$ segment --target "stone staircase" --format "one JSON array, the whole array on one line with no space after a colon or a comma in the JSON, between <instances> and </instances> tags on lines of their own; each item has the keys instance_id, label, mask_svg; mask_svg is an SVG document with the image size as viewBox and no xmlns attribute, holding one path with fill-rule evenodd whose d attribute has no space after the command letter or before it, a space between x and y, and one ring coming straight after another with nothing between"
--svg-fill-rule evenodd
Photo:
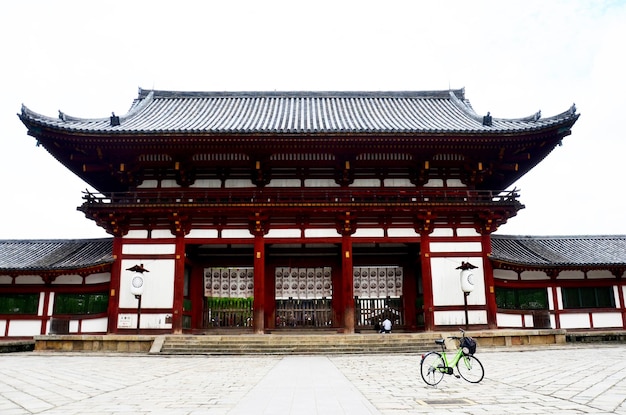
<instances>
[{"instance_id":1,"label":"stone staircase","mask_svg":"<svg viewBox=\"0 0 626 415\"><path fill-rule=\"evenodd\" d=\"M441 338L440 334L393 333L391 334L276 334L256 335L252 334L236 335L170 335L160 336L156 339L150 352L154 354L169 355L282 355L288 354L307 355L350 354L381 354L404 353L420 353L438 348L434 343L435 338Z\"/></svg>"}]
</instances>

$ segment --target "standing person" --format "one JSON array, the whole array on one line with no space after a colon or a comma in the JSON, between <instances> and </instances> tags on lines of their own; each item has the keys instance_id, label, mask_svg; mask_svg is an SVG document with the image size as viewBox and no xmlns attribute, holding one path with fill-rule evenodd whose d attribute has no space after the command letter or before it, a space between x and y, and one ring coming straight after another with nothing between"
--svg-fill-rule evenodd
<instances>
[{"instance_id":1,"label":"standing person","mask_svg":"<svg viewBox=\"0 0 626 415\"><path fill-rule=\"evenodd\" d=\"M383 331L385 333L390 333L392 328L392 324L388 317L383 321L382 325Z\"/></svg>"}]
</instances>

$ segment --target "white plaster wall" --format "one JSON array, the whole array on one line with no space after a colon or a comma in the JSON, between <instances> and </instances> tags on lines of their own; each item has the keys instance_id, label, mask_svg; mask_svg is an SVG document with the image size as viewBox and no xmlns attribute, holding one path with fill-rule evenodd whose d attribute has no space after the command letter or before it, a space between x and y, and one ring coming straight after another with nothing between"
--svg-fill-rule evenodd
<instances>
[{"instance_id":1,"label":"white plaster wall","mask_svg":"<svg viewBox=\"0 0 626 415\"><path fill-rule=\"evenodd\" d=\"M56 293L53 292L49 293L49 297L48 310L47 310L45 315L47 316L51 316L53 315L53 311L55 298L55 294ZM40 305L43 306L43 296L46 294L42 293L41 292L40 301Z\"/></svg>"},{"instance_id":2,"label":"white plaster wall","mask_svg":"<svg viewBox=\"0 0 626 415\"><path fill-rule=\"evenodd\" d=\"M517 278L517 274L515 271L499 269L494 269L493 271L494 275L494 279L509 280L516 280Z\"/></svg>"},{"instance_id":3,"label":"white plaster wall","mask_svg":"<svg viewBox=\"0 0 626 415\"><path fill-rule=\"evenodd\" d=\"M453 237L454 235L454 230L451 228L435 228L432 232L430 236L433 237Z\"/></svg>"},{"instance_id":4,"label":"white plaster wall","mask_svg":"<svg viewBox=\"0 0 626 415\"><path fill-rule=\"evenodd\" d=\"M575 270L562 270L564 271L560 271L557 277L557 279L584 279L584 273L583 271Z\"/></svg>"},{"instance_id":5,"label":"white plaster wall","mask_svg":"<svg viewBox=\"0 0 626 415\"><path fill-rule=\"evenodd\" d=\"M0 333L3 337L5 332L6 328L7 322L6 320L0 320Z\"/></svg>"},{"instance_id":6,"label":"white plaster wall","mask_svg":"<svg viewBox=\"0 0 626 415\"><path fill-rule=\"evenodd\" d=\"M156 180L145 180L136 188L157 188L158 184L158 181Z\"/></svg>"},{"instance_id":7,"label":"white plaster wall","mask_svg":"<svg viewBox=\"0 0 626 415\"><path fill-rule=\"evenodd\" d=\"M110 273L106 272L108 273L102 273L92 274L86 277L85 282L87 284L96 284L101 283L110 282Z\"/></svg>"},{"instance_id":8,"label":"white plaster wall","mask_svg":"<svg viewBox=\"0 0 626 415\"><path fill-rule=\"evenodd\" d=\"M355 179L351 185L349 186L352 187L380 187L380 180L378 179Z\"/></svg>"},{"instance_id":9,"label":"white plaster wall","mask_svg":"<svg viewBox=\"0 0 626 415\"><path fill-rule=\"evenodd\" d=\"M574 314L561 314L560 317L561 328L565 329L580 328L590 328L589 315L586 313L576 313Z\"/></svg>"},{"instance_id":10,"label":"white plaster wall","mask_svg":"<svg viewBox=\"0 0 626 415\"><path fill-rule=\"evenodd\" d=\"M40 276L34 275L22 275L24 276L19 276L15 279L15 283L18 284L42 284L43 282L42 278Z\"/></svg>"},{"instance_id":11,"label":"white plaster wall","mask_svg":"<svg viewBox=\"0 0 626 415\"><path fill-rule=\"evenodd\" d=\"M174 254L176 246L175 244L124 244L122 248L122 253L124 254L143 255L151 255L155 254L159 255L164 254Z\"/></svg>"},{"instance_id":12,"label":"white plaster wall","mask_svg":"<svg viewBox=\"0 0 626 415\"><path fill-rule=\"evenodd\" d=\"M188 187L195 188L220 188L221 186L221 180L217 179L198 179L191 185Z\"/></svg>"},{"instance_id":13,"label":"white plaster wall","mask_svg":"<svg viewBox=\"0 0 626 415\"><path fill-rule=\"evenodd\" d=\"M83 280L81 276L77 275L60 275L51 283L54 285L75 284L82 284Z\"/></svg>"},{"instance_id":14,"label":"white plaster wall","mask_svg":"<svg viewBox=\"0 0 626 415\"><path fill-rule=\"evenodd\" d=\"M176 180L170 179L166 179L168 180L162 180L161 183L161 187L164 188L180 188L181 186L177 184Z\"/></svg>"},{"instance_id":15,"label":"white plaster wall","mask_svg":"<svg viewBox=\"0 0 626 415\"><path fill-rule=\"evenodd\" d=\"M387 233L389 237L420 237L419 233L414 230L416 229L410 228L391 228L389 229L388 229Z\"/></svg>"},{"instance_id":16,"label":"white plaster wall","mask_svg":"<svg viewBox=\"0 0 626 415\"><path fill-rule=\"evenodd\" d=\"M447 179L446 183L448 187L454 187L465 188L468 186L459 179Z\"/></svg>"},{"instance_id":17,"label":"white plaster wall","mask_svg":"<svg viewBox=\"0 0 626 415\"><path fill-rule=\"evenodd\" d=\"M593 270L588 272L587 271L587 275L588 279L613 279L616 277L608 270Z\"/></svg>"},{"instance_id":18,"label":"white plaster wall","mask_svg":"<svg viewBox=\"0 0 626 415\"><path fill-rule=\"evenodd\" d=\"M541 271L523 271L520 275L521 279L524 280L545 280L549 279L548 275L545 272Z\"/></svg>"},{"instance_id":19,"label":"white plaster wall","mask_svg":"<svg viewBox=\"0 0 626 415\"><path fill-rule=\"evenodd\" d=\"M186 237L186 238L190 239L195 238L201 238L216 239L218 236L218 231L214 229L192 229Z\"/></svg>"},{"instance_id":20,"label":"white plaster wall","mask_svg":"<svg viewBox=\"0 0 626 415\"><path fill-rule=\"evenodd\" d=\"M11 320L9 327L9 331L8 336L32 336L40 334L41 326L41 321L37 320Z\"/></svg>"},{"instance_id":21,"label":"white plaster wall","mask_svg":"<svg viewBox=\"0 0 626 415\"><path fill-rule=\"evenodd\" d=\"M171 232L170 230L160 229L156 230L151 231L151 238L154 239L171 238L174 236Z\"/></svg>"},{"instance_id":22,"label":"white plaster wall","mask_svg":"<svg viewBox=\"0 0 626 415\"><path fill-rule=\"evenodd\" d=\"M460 265L461 260L458 258L447 258L431 258L430 264L431 264L433 295L433 302L435 306L456 305L464 305L464 294L461 289L460 274L460 270L455 269ZM473 270L474 275L472 279L475 289L467 298L468 305L486 305L484 275L482 268L480 267ZM465 260L473 264L482 264L481 258L466 258Z\"/></svg>"},{"instance_id":23,"label":"white plaster wall","mask_svg":"<svg viewBox=\"0 0 626 415\"><path fill-rule=\"evenodd\" d=\"M43 292L41 292L39 296L38 304L38 308L37 315L39 316L43 316L44 310L44 305L45 293ZM50 311L51 309L50 304L51 306L52 302L50 302L49 307ZM53 299L54 298L52 294L50 294L52 296L49 298ZM47 314L45 315L49 315L51 314Z\"/></svg>"},{"instance_id":24,"label":"white plaster wall","mask_svg":"<svg viewBox=\"0 0 626 415\"><path fill-rule=\"evenodd\" d=\"M243 180L227 179L224 184L225 188L239 188L252 187L253 183L249 180Z\"/></svg>"},{"instance_id":25,"label":"white plaster wall","mask_svg":"<svg viewBox=\"0 0 626 415\"><path fill-rule=\"evenodd\" d=\"M482 252L482 244L479 242L430 242L430 251L433 252ZM478 263L482 264L482 259L480 259ZM459 263L460 266L460 260Z\"/></svg>"},{"instance_id":26,"label":"white plaster wall","mask_svg":"<svg viewBox=\"0 0 626 415\"><path fill-rule=\"evenodd\" d=\"M475 229L471 228L457 228L457 235L462 237L467 236L480 236L480 235Z\"/></svg>"},{"instance_id":27,"label":"white plaster wall","mask_svg":"<svg viewBox=\"0 0 626 415\"><path fill-rule=\"evenodd\" d=\"M298 229L269 229L271 230L267 233L266 238L299 238L301 235L301 231Z\"/></svg>"},{"instance_id":28,"label":"white plaster wall","mask_svg":"<svg viewBox=\"0 0 626 415\"><path fill-rule=\"evenodd\" d=\"M128 239L132 238L137 239L146 239L148 236L148 231L146 230L132 230L128 231L127 235L123 236L123 239Z\"/></svg>"},{"instance_id":29,"label":"white plaster wall","mask_svg":"<svg viewBox=\"0 0 626 415\"><path fill-rule=\"evenodd\" d=\"M404 178L394 178L392 179L384 179L383 182L385 187L414 187L413 183L411 183L410 179Z\"/></svg>"},{"instance_id":30,"label":"white plaster wall","mask_svg":"<svg viewBox=\"0 0 626 415\"><path fill-rule=\"evenodd\" d=\"M304 186L307 187L340 187L340 184L336 183L334 179L305 179L304 182Z\"/></svg>"},{"instance_id":31,"label":"white plaster wall","mask_svg":"<svg viewBox=\"0 0 626 415\"><path fill-rule=\"evenodd\" d=\"M104 318L90 319L85 319L82 321L82 325L81 329L82 333L96 333L107 332L108 328L108 320L105 316Z\"/></svg>"},{"instance_id":32,"label":"white plaster wall","mask_svg":"<svg viewBox=\"0 0 626 415\"><path fill-rule=\"evenodd\" d=\"M140 321L140 329L172 329L172 323L165 323L167 317L171 317L171 314L142 314ZM133 329L137 327L137 314L118 314L118 328L131 328Z\"/></svg>"},{"instance_id":33,"label":"white plaster wall","mask_svg":"<svg viewBox=\"0 0 626 415\"><path fill-rule=\"evenodd\" d=\"M132 278L136 273L125 270L140 262L144 264L144 267L150 271L142 274L144 281L144 292L142 298L142 308L171 308L173 304L174 276L175 263L174 259L152 260L122 260L122 271L120 284L119 305L122 308L137 308L138 302L130 292L131 282Z\"/></svg>"},{"instance_id":34,"label":"white plaster wall","mask_svg":"<svg viewBox=\"0 0 626 415\"><path fill-rule=\"evenodd\" d=\"M12 282L12 277L7 275L0 275L0 284L11 284Z\"/></svg>"},{"instance_id":35,"label":"white plaster wall","mask_svg":"<svg viewBox=\"0 0 626 415\"><path fill-rule=\"evenodd\" d=\"M423 186L426 187L444 187L444 183L443 179L429 179L427 183Z\"/></svg>"},{"instance_id":36,"label":"white plaster wall","mask_svg":"<svg viewBox=\"0 0 626 415\"><path fill-rule=\"evenodd\" d=\"M318 238L335 237L340 236L335 228L321 228L319 229L305 229L305 237L312 238Z\"/></svg>"},{"instance_id":37,"label":"white plaster wall","mask_svg":"<svg viewBox=\"0 0 626 415\"><path fill-rule=\"evenodd\" d=\"M464 311L436 311L434 314L435 325L452 325L462 327L465 325L465 315ZM481 310L470 310L468 312L469 324L487 324L487 319L486 312Z\"/></svg>"},{"instance_id":38,"label":"white plaster wall","mask_svg":"<svg viewBox=\"0 0 626 415\"><path fill-rule=\"evenodd\" d=\"M384 231L383 229L371 228L357 228L356 232L353 235L353 237L384 237Z\"/></svg>"},{"instance_id":39,"label":"white plaster wall","mask_svg":"<svg viewBox=\"0 0 626 415\"><path fill-rule=\"evenodd\" d=\"M300 187L302 182L298 179L273 179L265 186L268 187Z\"/></svg>"},{"instance_id":40,"label":"white plaster wall","mask_svg":"<svg viewBox=\"0 0 626 415\"><path fill-rule=\"evenodd\" d=\"M618 312L608 312L600 313L602 312L592 313L593 324L594 328L622 328L623 324L621 314Z\"/></svg>"},{"instance_id":41,"label":"white plaster wall","mask_svg":"<svg viewBox=\"0 0 626 415\"><path fill-rule=\"evenodd\" d=\"M516 314L509 314L497 313L496 315L497 327L523 327L522 320L523 316Z\"/></svg>"},{"instance_id":42,"label":"white plaster wall","mask_svg":"<svg viewBox=\"0 0 626 415\"><path fill-rule=\"evenodd\" d=\"M250 232L249 230L241 229L226 229L222 231L222 237L225 238L252 238L254 237Z\"/></svg>"}]
</instances>

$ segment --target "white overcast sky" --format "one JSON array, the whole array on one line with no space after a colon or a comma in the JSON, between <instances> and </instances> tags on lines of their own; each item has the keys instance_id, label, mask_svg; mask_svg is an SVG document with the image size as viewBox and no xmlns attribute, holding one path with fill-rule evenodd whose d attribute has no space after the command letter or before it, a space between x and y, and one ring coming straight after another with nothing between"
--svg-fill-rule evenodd
<instances>
[{"instance_id":1,"label":"white overcast sky","mask_svg":"<svg viewBox=\"0 0 626 415\"><path fill-rule=\"evenodd\" d=\"M581 116L570 135L538 166L516 183L526 208L498 230L500 234L537 235L577 235L626 234L626 191L624 183L626 68L626 1L576 0L410 1L261 1L31 1L4 1L0 6L0 49L2 64L0 99L0 166L1 194L0 239L55 239L105 237L109 235L77 211L86 184L63 167L30 137L16 115L23 104L44 115L57 116L59 109L71 116L93 118L126 113L139 88L170 90L438 90L462 87L478 114L489 112L495 117L521 118L541 110L544 117L560 114L575 103Z\"/></svg>"}]
</instances>

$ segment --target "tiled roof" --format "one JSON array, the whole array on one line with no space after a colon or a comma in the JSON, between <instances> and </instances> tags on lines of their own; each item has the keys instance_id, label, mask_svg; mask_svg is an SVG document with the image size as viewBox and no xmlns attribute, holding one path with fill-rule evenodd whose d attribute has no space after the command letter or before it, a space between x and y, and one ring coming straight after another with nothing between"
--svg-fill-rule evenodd
<instances>
[{"instance_id":1,"label":"tiled roof","mask_svg":"<svg viewBox=\"0 0 626 415\"><path fill-rule=\"evenodd\" d=\"M0 240L0 274L4 272L70 270L92 267L113 262L112 251L112 238L105 239L69 240Z\"/></svg>"},{"instance_id":2,"label":"tiled roof","mask_svg":"<svg viewBox=\"0 0 626 415\"><path fill-rule=\"evenodd\" d=\"M491 125L483 125L483 114L476 114L464 94L464 90L409 92L405 91L385 92L185 92L141 90L127 114L119 116L119 125L114 125L110 116L99 119L86 119L69 116L60 112L58 118L47 117L36 113L23 106L20 117L24 123L46 126L67 131L117 133L202 133L225 134L250 133L441 133L449 132L464 133L496 133L534 131L564 124L571 126L578 117L574 106L561 114L547 118L540 118L540 112L525 118L514 119L492 118Z\"/></svg>"},{"instance_id":3,"label":"tiled roof","mask_svg":"<svg viewBox=\"0 0 626 415\"><path fill-rule=\"evenodd\" d=\"M491 239L492 247L492 259L511 264L538 266L579 266L600 265L609 266L613 265L626 266L626 236L622 235L604 236L522 236L492 235Z\"/></svg>"}]
</instances>

